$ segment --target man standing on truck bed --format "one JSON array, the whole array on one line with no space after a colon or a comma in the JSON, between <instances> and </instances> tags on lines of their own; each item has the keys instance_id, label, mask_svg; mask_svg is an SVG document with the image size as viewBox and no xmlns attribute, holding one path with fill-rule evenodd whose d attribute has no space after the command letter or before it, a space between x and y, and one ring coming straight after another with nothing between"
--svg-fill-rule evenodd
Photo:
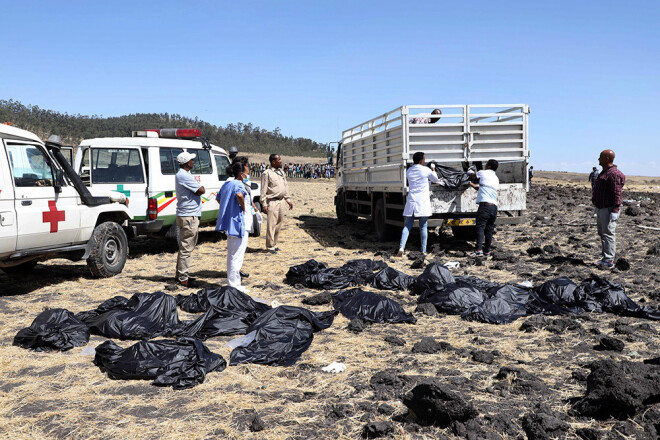
<instances>
[{"instance_id":1,"label":"man standing on truck bed","mask_svg":"<svg viewBox=\"0 0 660 440\"><path fill-rule=\"evenodd\" d=\"M270 168L263 172L261 179L261 202L263 212L267 214L267 225L266 246L269 251L276 252L280 250L278 246L279 233L283 222L285 213L285 201L288 205L290 210L294 207L290 198L287 181L282 169L282 161L280 155L276 154L269 155Z\"/></svg>"},{"instance_id":2,"label":"man standing on truck bed","mask_svg":"<svg viewBox=\"0 0 660 440\"><path fill-rule=\"evenodd\" d=\"M434 183L439 183L440 179L430 168L425 166L425 156L423 152L416 152L413 156L413 161L414 165L407 170L406 175L408 182L409 189L405 207L403 213L405 219L397 258L403 256L408 237L414 223L414 217L418 218L420 231L421 249L422 254L426 255L426 250L428 234L427 229L427 220L432 214L432 208L430 202L429 180Z\"/></svg>"},{"instance_id":3,"label":"man standing on truck bed","mask_svg":"<svg viewBox=\"0 0 660 440\"><path fill-rule=\"evenodd\" d=\"M202 209L201 195L205 193L205 188L191 176L190 170L193 169L195 154L184 151L177 156L177 160L180 166L175 178L175 188L177 201L176 218L176 224L179 229L179 249L176 270L176 282L185 287L193 287L188 274L192 251L196 245L198 236L198 231Z\"/></svg>"},{"instance_id":4,"label":"man standing on truck bed","mask_svg":"<svg viewBox=\"0 0 660 440\"><path fill-rule=\"evenodd\" d=\"M470 186L478 190L476 202L478 206L476 217L477 238L476 251L469 256L489 258L493 234L498 211L498 200L497 196L499 187L499 180L495 172L500 164L494 159L489 159L486 164L485 170L481 170L477 172L475 178L480 183L469 182Z\"/></svg>"},{"instance_id":5,"label":"man standing on truck bed","mask_svg":"<svg viewBox=\"0 0 660 440\"><path fill-rule=\"evenodd\" d=\"M602 167L602 171L595 181L592 192L592 202L595 207L594 211L597 217L597 228L602 244L602 259L595 263L600 269L610 269L614 267L614 262L616 246L615 231L622 199L622 190L625 183L625 175L618 170L617 166L613 164L615 153L609 149L601 152L599 158L599 163Z\"/></svg>"}]
</instances>

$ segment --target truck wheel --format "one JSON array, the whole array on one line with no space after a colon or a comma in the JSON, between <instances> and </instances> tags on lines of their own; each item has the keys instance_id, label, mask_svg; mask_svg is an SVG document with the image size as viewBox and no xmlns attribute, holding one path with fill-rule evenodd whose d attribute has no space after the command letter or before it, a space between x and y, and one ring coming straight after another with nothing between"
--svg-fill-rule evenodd
<instances>
[{"instance_id":1,"label":"truck wheel","mask_svg":"<svg viewBox=\"0 0 660 440\"><path fill-rule=\"evenodd\" d=\"M169 228L168 228L165 234L165 237L169 239L173 239L177 244L179 241L179 233L180 231L178 226L175 221Z\"/></svg>"},{"instance_id":2,"label":"truck wheel","mask_svg":"<svg viewBox=\"0 0 660 440\"><path fill-rule=\"evenodd\" d=\"M353 223L357 221L357 216L347 214L346 209L345 196L343 192L340 192L336 197L336 213L338 220L342 223Z\"/></svg>"},{"instance_id":3,"label":"truck wheel","mask_svg":"<svg viewBox=\"0 0 660 440\"><path fill-rule=\"evenodd\" d=\"M93 276L99 278L111 277L118 274L123 270L128 254L128 242L124 231L119 224L112 222L105 222L98 225L94 230L90 240L91 244L91 252L87 260L87 264Z\"/></svg>"},{"instance_id":4,"label":"truck wheel","mask_svg":"<svg viewBox=\"0 0 660 440\"><path fill-rule=\"evenodd\" d=\"M461 240L474 241L476 240L476 230L477 232L476 226L452 226L452 231L454 238Z\"/></svg>"},{"instance_id":5,"label":"truck wheel","mask_svg":"<svg viewBox=\"0 0 660 440\"><path fill-rule=\"evenodd\" d=\"M386 223L386 218L385 201L383 197L377 200L374 211L374 215L373 220L375 231L379 241L384 242L392 240L394 233L394 227Z\"/></svg>"},{"instance_id":6,"label":"truck wheel","mask_svg":"<svg viewBox=\"0 0 660 440\"><path fill-rule=\"evenodd\" d=\"M254 237L259 237L261 233L261 223L258 223L256 214L254 215L253 216L253 232L249 234L249 236Z\"/></svg>"},{"instance_id":7,"label":"truck wheel","mask_svg":"<svg viewBox=\"0 0 660 440\"><path fill-rule=\"evenodd\" d=\"M31 271L37 264L37 260L32 260L21 264L9 267L3 267L2 270L9 275L15 275L17 276L24 275Z\"/></svg>"}]
</instances>

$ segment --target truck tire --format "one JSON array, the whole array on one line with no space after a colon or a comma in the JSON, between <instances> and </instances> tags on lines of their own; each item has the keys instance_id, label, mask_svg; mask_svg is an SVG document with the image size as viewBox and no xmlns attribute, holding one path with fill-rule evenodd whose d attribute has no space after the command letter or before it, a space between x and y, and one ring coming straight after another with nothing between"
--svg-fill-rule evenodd
<instances>
[{"instance_id":1,"label":"truck tire","mask_svg":"<svg viewBox=\"0 0 660 440\"><path fill-rule=\"evenodd\" d=\"M99 278L104 278L111 277L118 274L122 271L128 256L128 241L124 231L119 224L112 222L105 222L96 226L90 239L91 251L87 260L87 264L93 276Z\"/></svg>"},{"instance_id":2,"label":"truck tire","mask_svg":"<svg viewBox=\"0 0 660 440\"><path fill-rule=\"evenodd\" d=\"M357 216L347 214L346 211L345 195L343 192L337 193L335 207L336 205L336 215L340 223L353 223L357 221Z\"/></svg>"},{"instance_id":3,"label":"truck tire","mask_svg":"<svg viewBox=\"0 0 660 440\"><path fill-rule=\"evenodd\" d=\"M253 215L253 232L249 234L249 236L254 237L259 237L261 234L261 228L262 224L257 221L257 216L255 215L257 214ZM255 204L259 209L260 207L256 202Z\"/></svg>"},{"instance_id":4,"label":"truck tire","mask_svg":"<svg viewBox=\"0 0 660 440\"><path fill-rule=\"evenodd\" d=\"M395 228L391 225L386 223L386 218L385 201L383 197L377 200L374 211L373 224L374 222L374 228L379 241L383 242L390 241L394 238L395 233Z\"/></svg>"},{"instance_id":5,"label":"truck tire","mask_svg":"<svg viewBox=\"0 0 660 440\"><path fill-rule=\"evenodd\" d=\"M452 226L452 231L454 238L461 240L472 241L476 241L476 233L477 231L476 226Z\"/></svg>"},{"instance_id":6,"label":"truck tire","mask_svg":"<svg viewBox=\"0 0 660 440\"><path fill-rule=\"evenodd\" d=\"M21 264L9 267L3 267L2 270L7 274L13 276L19 276L24 275L30 272L38 264L37 260L32 260Z\"/></svg>"}]
</instances>

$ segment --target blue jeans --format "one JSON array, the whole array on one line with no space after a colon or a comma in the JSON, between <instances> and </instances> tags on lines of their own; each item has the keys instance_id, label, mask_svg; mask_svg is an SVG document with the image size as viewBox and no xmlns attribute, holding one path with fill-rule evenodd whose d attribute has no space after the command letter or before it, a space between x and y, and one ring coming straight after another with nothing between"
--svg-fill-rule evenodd
<instances>
[{"instance_id":1,"label":"blue jeans","mask_svg":"<svg viewBox=\"0 0 660 440\"><path fill-rule=\"evenodd\" d=\"M419 223L421 246L421 252L426 253L427 242L428 236L427 227L427 223L428 217L418 217ZM399 248L404 249L411 230L414 223L414 216L405 216L404 227L402 231L401 239Z\"/></svg>"}]
</instances>

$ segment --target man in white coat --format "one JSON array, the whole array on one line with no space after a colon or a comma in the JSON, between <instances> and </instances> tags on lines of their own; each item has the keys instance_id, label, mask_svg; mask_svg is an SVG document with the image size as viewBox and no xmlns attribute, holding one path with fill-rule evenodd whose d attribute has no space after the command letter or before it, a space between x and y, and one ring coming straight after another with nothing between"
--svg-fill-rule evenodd
<instances>
[{"instance_id":1,"label":"man in white coat","mask_svg":"<svg viewBox=\"0 0 660 440\"><path fill-rule=\"evenodd\" d=\"M430 183L439 183L439 178L430 168L425 166L425 156L423 152L416 152L413 156L414 165L408 169L406 174L408 182L409 190L407 199L403 214L405 219L399 249L397 256L399 257L403 256L406 243L416 217L419 221L421 248L422 254L426 254L427 238L428 240L427 223L428 217L432 216L432 210L430 202Z\"/></svg>"}]
</instances>

